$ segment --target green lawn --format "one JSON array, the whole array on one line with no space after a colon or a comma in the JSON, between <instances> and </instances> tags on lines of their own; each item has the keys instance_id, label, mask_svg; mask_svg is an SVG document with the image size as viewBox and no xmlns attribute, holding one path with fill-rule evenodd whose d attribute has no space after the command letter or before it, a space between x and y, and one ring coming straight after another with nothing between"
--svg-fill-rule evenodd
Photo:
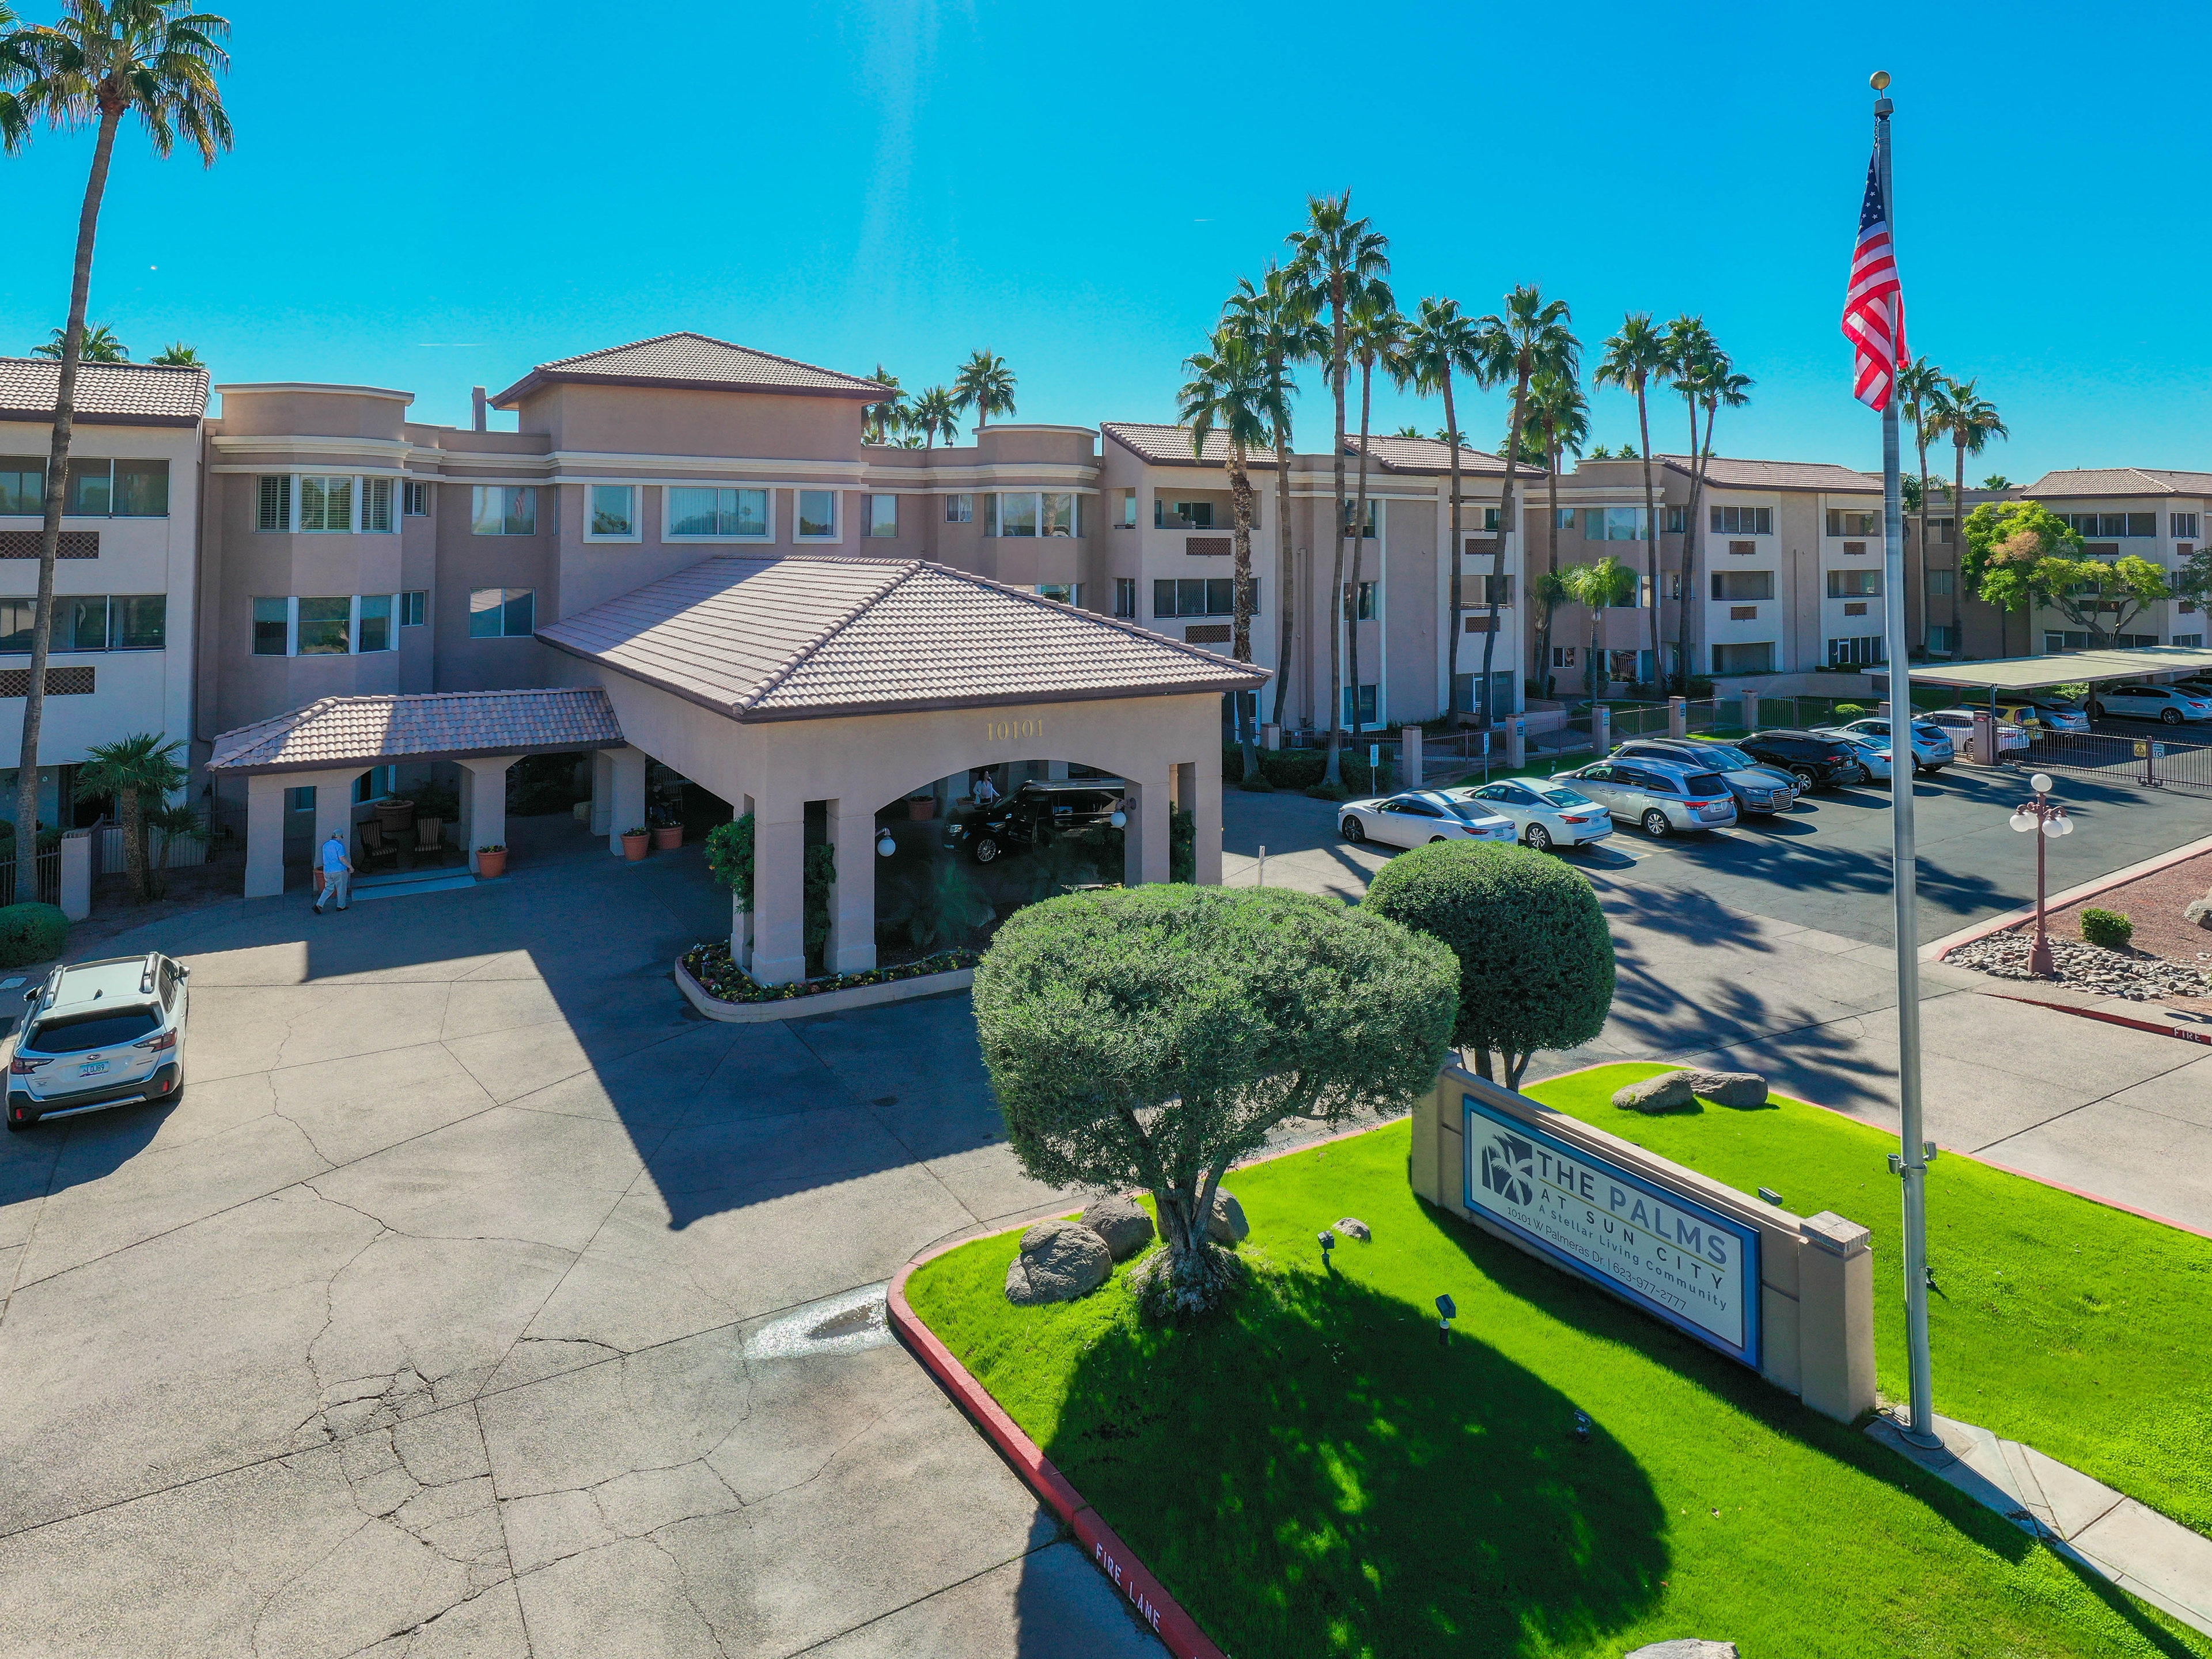
<instances>
[{"instance_id":1,"label":"green lawn","mask_svg":"<svg viewBox=\"0 0 2212 1659\"><path fill-rule=\"evenodd\" d=\"M1234 1659L1295 1655L1613 1659L1644 1643L1689 1635L1735 1638L1750 1659L2212 1654L2212 1644L2168 1624L1854 1430L1817 1417L1748 1371L1595 1291L1425 1206L1407 1187L1406 1123L1238 1171L1232 1184L1254 1225L1243 1253L1258 1268L1254 1291L1224 1319L1197 1330L1162 1331L1139 1322L1121 1278L1076 1304L1017 1310L1001 1294L1018 1233L973 1242L918 1270L908 1288L914 1307ZM1371 1224L1374 1243L1344 1244L1324 1276L1313 1235L1347 1212ZM1439 1291L1455 1297L1459 1331L1439 1350L1431 1304ZM1573 1432L1577 1407L1595 1420L1587 1444Z\"/></svg>"},{"instance_id":2,"label":"green lawn","mask_svg":"<svg viewBox=\"0 0 2212 1659\"><path fill-rule=\"evenodd\" d=\"M1954 1156L1937 1158L1929 1175L1931 1350L1937 1410L2032 1445L2207 1534L2212 1534L2212 1242ZM1778 1097L1768 1109L1747 1111L1716 1107L1650 1117L1612 1107L1611 1093L1625 1083L1670 1068L1649 1063L1613 1066L1529 1086L1529 1095L1745 1192L1767 1186L1801 1216L1831 1209L1874 1231L1879 1387L1887 1399L1908 1395L1899 1257L1901 1183L1886 1168L1894 1137L1800 1102Z\"/></svg>"}]
</instances>

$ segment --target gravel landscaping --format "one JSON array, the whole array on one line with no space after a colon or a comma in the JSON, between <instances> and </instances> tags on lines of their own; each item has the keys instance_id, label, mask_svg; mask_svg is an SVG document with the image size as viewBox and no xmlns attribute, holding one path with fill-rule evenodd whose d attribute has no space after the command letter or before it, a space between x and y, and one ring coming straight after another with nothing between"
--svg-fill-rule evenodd
<instances>
[{"instance_id":1,"label":"gravel landscaping","mask_svg":"<svg viewBox=\"0 0 2212 1659\"><path fill-rule=\"evenodd\" d=\"M2079 990L2142 1002L2202 998L2212 994L2212 981L2200 969L2154 957L2117 951L2053 935L2050 942L2057 969L2056 982ZM2013 930L1992 934L1949 951L1943 959L1947 965L1972 969L2004 980L2027 981L2039 977L2028 969L2033 939L2033 931Z\"/></svg>"}]
</instances>

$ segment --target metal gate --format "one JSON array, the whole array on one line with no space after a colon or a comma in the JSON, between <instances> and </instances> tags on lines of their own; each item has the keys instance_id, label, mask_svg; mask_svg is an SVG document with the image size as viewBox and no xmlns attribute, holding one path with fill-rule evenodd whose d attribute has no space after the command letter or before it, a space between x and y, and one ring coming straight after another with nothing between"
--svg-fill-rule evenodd
<instances>
[{"instance_id":1,"label":"metal gate","mask_svg":"<svg viewBox=\"0 0 2212 1659\"><path fill-rule=\"evenodd\" d=\"M2030 747L2022 754L2015 750L2017 763L2024 767L2090 775L2112 783L2153 787L2168 787L2212 793L2212 745L2178 743L2158 738L2131 738L2091 732L2063 732L2045 726L2032 729Z\"/></svg>"}]
</instances>

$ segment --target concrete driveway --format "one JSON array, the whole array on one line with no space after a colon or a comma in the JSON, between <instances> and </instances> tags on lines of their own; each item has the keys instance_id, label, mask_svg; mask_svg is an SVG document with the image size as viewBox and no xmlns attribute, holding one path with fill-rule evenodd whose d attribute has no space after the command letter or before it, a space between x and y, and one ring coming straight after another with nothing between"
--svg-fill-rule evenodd
<instances>
[{"instance_id":1,"label":"concrete driveway","mask_svg":"<svg viewBox=\"0 0 2212 1659\"><path fill-rule=\"evenodd\" d=\"M690 1015L666 975L673 955L728 922L693 853L623 866L564 823L515 825L516 871L506 882L310 917L304 896L228 903L100 952L160 946L193 965L186 1099L45 1127L0 1146L0 1644L10 1655L472 1656L1157 1654L1111 1591L918 1366L865 1318L823 1321L813 1304L878 1283L931 1242L1022 1218L1054 1199L1014 1169L980 1068L964 998L790 1024L724 1027Z\"/></svg>"}]
</instances>

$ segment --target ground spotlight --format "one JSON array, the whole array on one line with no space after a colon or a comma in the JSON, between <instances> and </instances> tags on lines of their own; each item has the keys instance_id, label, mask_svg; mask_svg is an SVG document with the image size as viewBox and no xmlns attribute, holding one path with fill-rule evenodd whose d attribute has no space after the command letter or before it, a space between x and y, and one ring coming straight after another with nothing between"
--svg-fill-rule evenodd
<instances>
[{"instance_id":1,"label":"ground spotlight","mask_svg":"<svg viewBox=\"0 0 2212 1659\"><path fill-rule=\"evenodd\" d=\"M1448 1293L1437 1296L1435 1303L1439 1316L1439 1346L1448 1346L1451 1320L1455 1316L1456 1308L1453 1299Z\"/></svg>"}]
</instances>

